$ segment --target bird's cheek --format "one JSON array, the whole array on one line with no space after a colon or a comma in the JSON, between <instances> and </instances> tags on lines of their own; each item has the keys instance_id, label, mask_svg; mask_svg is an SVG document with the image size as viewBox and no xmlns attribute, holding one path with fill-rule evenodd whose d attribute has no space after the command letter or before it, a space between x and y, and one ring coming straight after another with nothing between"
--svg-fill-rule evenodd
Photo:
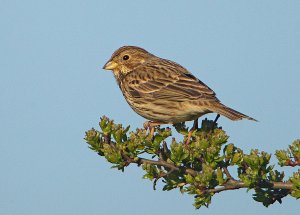
<instances>
[{"instance_id":1,"label":"bird's cheek","mask_svg":"<svg viewBox=\"0 0 300 215\"><path fill-rule=\"evenodd\" d=\"M131 71L132 69L126 66L122 66L124 65L120 66L120 70L123 75L125 75Z\"/></svg>"}]
</instances>

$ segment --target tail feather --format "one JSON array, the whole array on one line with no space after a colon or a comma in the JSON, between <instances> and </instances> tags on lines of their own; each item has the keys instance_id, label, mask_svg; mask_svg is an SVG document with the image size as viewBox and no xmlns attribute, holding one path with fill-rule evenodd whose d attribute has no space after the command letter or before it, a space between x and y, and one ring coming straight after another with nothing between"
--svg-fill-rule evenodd
<instances>
[{"instance_id":1,"label":"tail feather","mask_svg":"<svg viewBox=\"0 0 300 215\"><path fill-rule=\"evenodd\" d=\"M226 106L222 104L219 104L215 106L214 112L215 112L228 118L234 121L239 120L246 119L250 120L257 121L257 120L253 118L239 112Z\"/></svg>"}]
</instances>

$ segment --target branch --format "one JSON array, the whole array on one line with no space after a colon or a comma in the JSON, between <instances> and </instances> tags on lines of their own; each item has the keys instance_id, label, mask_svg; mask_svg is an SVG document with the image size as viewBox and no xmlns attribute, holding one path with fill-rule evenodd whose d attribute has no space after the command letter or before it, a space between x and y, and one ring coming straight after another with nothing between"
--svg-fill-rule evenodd
<instances>
[{"instance_id":1,"label":"branch","mask_svg":"<svg viewBox=\"0 0 300 215\"><path fill-rule=\"evenodd\" d=\"M142 158L140 158L136 161L132 160L134 159L127 158L128 163L135 163L139 166L142 164L150 164L164 167L170 170L166 173L164 173L157 177L154 182L154 190L157 181L159 178L168 176L168 175L174 171L181 171L184 173L191 174L189 175L196 176L200 174L201 173L190 169L189 169L182 167L181 168L177 167L173 164L167 162L163 160L157 160L159 161ZM206 189L205 192L212 193L219 193L223 191L230 190L234 190L244 188L248 188L249 186L250 185L246 185L244 182L237 180L233 179L227 168L228 167L223 167L224 172L228 178L229 180L222 185L222 186L211 189ZM263 188L282 189L291 190L293 186L294 185L290 182L270 182L265 181L258 183L256 187L259 188ZM203 189L203 187L200 188Z\"/></svg>"},{"instance_id":2,"label":"branch","mask_svg":"<svg viewBox=\"0 0 300 215\"><path fill-rule=\"evenodd\" d=\"M227 168L228 167L223 167L223 170L228 179L233 179L233 178L229 172Z\"/></svg>"},{"instance_id":3,"label":"branch","mask_svg":"<svg viewBox=\"0 0 300 215\"><path fill-rule=\"evenodd\" d=\"M192 169L182 167L178 167L173 164L169 163L164 160L161 159L161 158L158 160L152 160L144 158L140 158L140 157L136 160L133 159L129 157L123 153L122 154L122 155L125 159L126 163L130 164L131 163L135 163L139 166L143 164L150 164L159 166L164 167L167 169L170 169L171 171L170 173L174 171L178 171L189 174L193 176L195 176L200 173Z\"/></svg>"},{"instance_id":4,"label":"branch","mask_svg":"<svg viewBox=\"0 0 300 215\"><path fill-rule=\"evenodd\" d=\"M143 158L141 158L137 161L133 161L130 163L137 163L138 165L145 164L151 164L165 167L170 169L174 171L178 171L189 174L195 176L198 174L197 171L195 171L191 169L183 167L176 167L176 166L165 161L161 160L155 161L157 160L151 160Z\"/></svg>"},{"instance_id":5,"label":"branch","mask_svg":"<svg viewBox=\"0 0 300 215\"><path fill-rule=\"evenodd\" d=\"M85 139L92 150L96 151L99 156L105 157L108 162L113 163L115 168L124 171L125 167L134 163L143 168L146 173L143 177L153 181L153 188L155 189L156 184L161 177L164 190L180 189L181 193L187 193L195 196L195 201L194 205L197 209L203 206L207 206L211 203L212 195L225 191L245 188L254 190L253 199L268 206L277 201L281 203L281 199L288 195L296 198L300 198L300 169L287 179L283 179L285 178L284 172L280 172L274 169L274 165L270 164L271 154L254 149L249 154L245 154L242 150L231 143L227 143L229 137L222 128L221 128L211 120L203 119L201 127L192 133L189 144L185 144L177 141L173 137L171 143L167 144L166 139L171 136L171 129L157 128L153 135L149 135L145 129L138 129L134 132L128 134L129 126L125 128L116 124L111 120L106 117L102 117L99 124L102 131L92 129L87 131ZM275 154L281 166L289 166L294 167L300 165L300 140L296 140L287 150L277 150ZM175 126L175 128L185 139L189 132L184 123ZM237 175L237 179L234 178L227 168L235 168ZM147 158L152 156L152 160Z\"/></svg>"},{"instance_id":6,"label":"branch","mask_svg":"<svg viewBox=\"0 0 300 215\"><path fill-rule=\"evenodd\" d=\"M205 192L216 193L217 193L228 190L233 190L243 188L248 188L248 186L243 182L235 180L230 180L224 184L223 185L223 186L212 189L205 190L207 191ZM257 186L259 188L265 188L282 189L291 190L293 185L291 182L271 182L265 183L267 182L261 182L263 183L258 183Z\"/></svg>"},{"instance_id":7,"label":"branch","mask_svg":"<svg viewBox=\"0 0 300 215\"><path fill-rule=\"evenodd\" d=\"M142 164L150 164L165 167L165 169L169 169L169 171L165 173L160 174L159 176L155 178L153 185L153 189L155 190L155 187L157 182L159 178L168 176L170 174L174 171L181 171L185 173L189 174L193 176L197 176L201 173L193 170L181 167L181 168L177 167L173 164L167 162L161 159L157 161L143 158L139 158L136 162L132 159L127 157L126 161L129 163L135 163L139 166ZM235 180L231 175L227 168L228 167L223 167L224 173L227 177L228 179L222 186L211 189L204 189L204 192L211 193L219 193L223 191L240 189L243 188L248 188L249 186L250 185L246 185L243 181ZM265 181L258 183L255 188L265 188L292 190L293 184L290 182L270 182ZM203 186L199 188L203 190Z\"/></svg>"}]
</instances>

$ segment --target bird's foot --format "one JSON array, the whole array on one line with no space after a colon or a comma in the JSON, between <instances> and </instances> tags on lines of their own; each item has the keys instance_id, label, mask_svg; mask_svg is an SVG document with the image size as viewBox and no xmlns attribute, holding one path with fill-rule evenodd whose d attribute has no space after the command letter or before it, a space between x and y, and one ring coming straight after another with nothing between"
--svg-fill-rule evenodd
<instances>
[{"instance_id":1,"label":"bird's foot","mask_svg":"<svg viewBox=\"0 0 300 215\"><path fill-rule=\"evenodd\" d=\"M193 126L190 130L188 134L188 136L185 142L183 143L186 145L188 145L190 142L191 137L193 132L198 129L198 118L195 120L194 121Z\"/></svg>"},{"instance_id":2,"label":"bird's foot","mask_svg":"<svg viewBox=\"0 0 300 215\"><path fill-rule=\"evenodd\" d=\"M151 138L153 138L155 130L155 127L160 125L164 123L156 122L148 121L143 124L143 125L146 130L150 129L149 130L149 134Z\"/></svg>"},{"instance_id":3,"label":"bird's foot","mask_svg":"<svg viewBox=\"0 0 300 215\"><path fill-rule=\"evenodd\" d=\"M193 131L191 129L188 134L187 138L184 142L185 145L189 145L190 141Z\"/></svg>"}]
</instances>

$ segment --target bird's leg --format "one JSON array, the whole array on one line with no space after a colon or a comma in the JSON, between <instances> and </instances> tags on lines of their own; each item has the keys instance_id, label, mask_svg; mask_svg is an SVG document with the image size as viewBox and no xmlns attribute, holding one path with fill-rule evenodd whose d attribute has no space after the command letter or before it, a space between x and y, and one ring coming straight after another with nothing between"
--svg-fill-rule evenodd
<instances>
[{"instance_id":1,"label":"bird's leg","mask_svg":"<svg viewBox=\"0 0 300 215\"><path fill-rule=\"evenodd\" d=\"M198 118L195 120L194 121L193 125L192 130L194 130L198 129Z\"/></svg>"},{"instance_id":2,"label":"bird's leg","mask_svg":"<svg viewBox=\"0 0 300 215\"><path fill-rule=\"evenodd\" d=\"M158 126L164 123L156 122L148 121L144 123L144 127L147 131L149 128L150 133L149 133L152 139L153 135L154 137L155 126Z\"/></svg>"},{"instance_id":3,"label":"bird's leg","mask_svg":"<svg viewBox=\"0 0 300 215\"><path fill-rule=\"evenodd\" d=\"M213 123L213 125L212 129L214 129L217 125L217 120L219 119L220 115L221 114L217 114L217 115Z\"/></svg>"},{"instance_id":4,"label":"bird's leg","mask_svg":"<svg viewBox=\"0 0 300 215\"><path fill-rule=\"evenodd\" d=\"M190 142L191 137L193 132L194 131L198 129L198 118L195 120L194 121L193 126L190 130L188 134L188 135L187 139L185 143L187 146Z\"/></svg>"}]
</instances>

